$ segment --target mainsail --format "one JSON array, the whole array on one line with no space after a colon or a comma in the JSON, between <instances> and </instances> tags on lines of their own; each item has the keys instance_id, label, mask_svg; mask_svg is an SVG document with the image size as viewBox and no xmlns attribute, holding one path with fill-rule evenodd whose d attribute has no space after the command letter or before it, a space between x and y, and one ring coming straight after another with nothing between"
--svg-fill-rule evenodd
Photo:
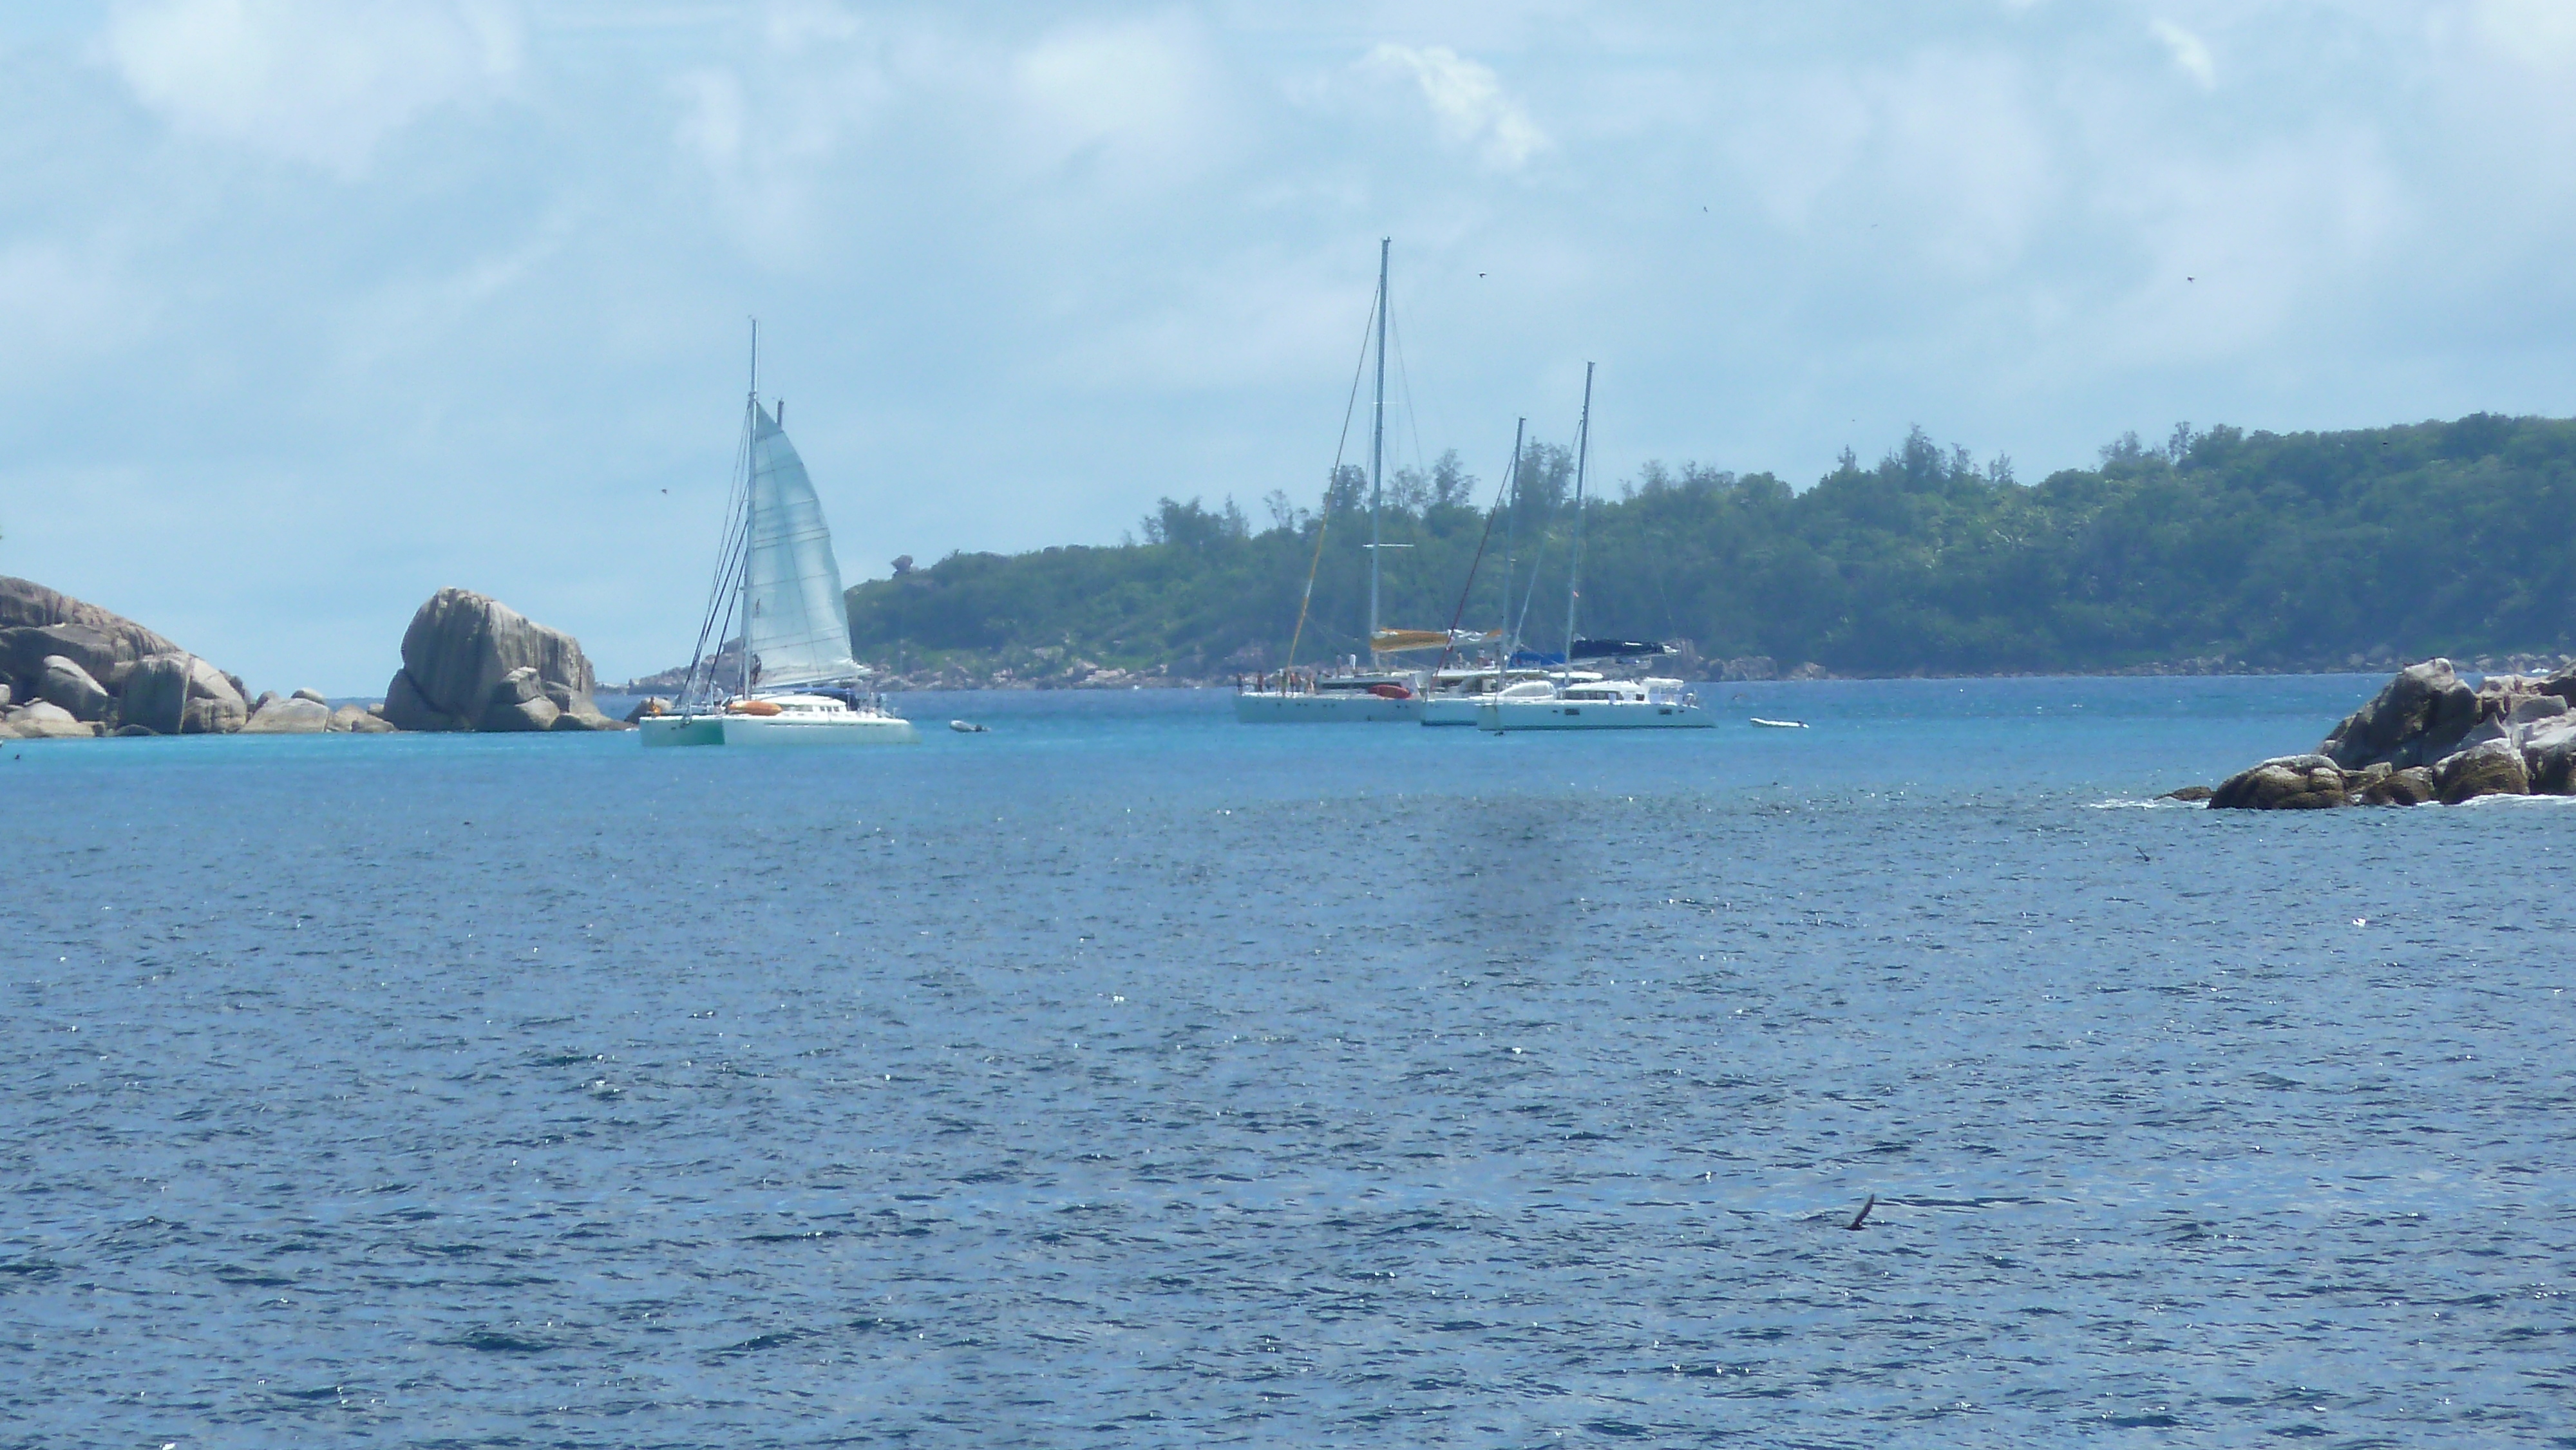
<instances>
[{"instance_id":1,"label":"mainsail","mask_svg":"<svg viewBox=\"0 0 2576 1450\"><path fill-rule=\"evenodd\" d=\"M802 461L768 409L755 405L744 578L745 640L756 672L754 682L761 689L852 679L863 673L850 654L847 618L839 573L820 505Z\"/></svg>"}]
</instances>

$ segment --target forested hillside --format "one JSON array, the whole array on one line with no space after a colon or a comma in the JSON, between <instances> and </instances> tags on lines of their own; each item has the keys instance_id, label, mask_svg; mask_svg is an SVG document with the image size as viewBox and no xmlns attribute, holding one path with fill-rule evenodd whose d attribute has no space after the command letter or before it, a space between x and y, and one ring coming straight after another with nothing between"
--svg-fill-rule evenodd
<instances>
[{"instance_id":1,"label":"forested hillside","mask_svg":"<svg viewBox=\"0 0 2576 1450\"><path fill-rule=\"evenodd\" d=\"M1651 465L1586 505L1583 633L1685 640L1710 659L1757 655L1854 674L2104 670L2193 661L2201 668L2378 665L2402 656L2556 651L2576 646L2576 422L2480 415L2457 421L2353 432L2280 435L2178 428L2162 448L2128 437L2102 450L2099 466L2020 484L2003 461L1985 467L1916 433L1872 467L1853 458L1803 492L1770 475ZM1274 494L1257 530L1234 504L1165 501L1130 545L955 556L848 590L854 645L867 661L1057 676L1082 664L1203 676L1278 665L1286 655L1320 520ZM1399 627L1445 627L1484 531L1492 489L1460 471L1453 456L1390 480L1386 553L1384 623ZM1545 649L1562 646L1571 462L1562 446L1531 444L1519 514L1496 524L1464 623L1489 628L1505 620L1500 556L1510 535L1518 593L1538 574L1524 638ZM1333 487L1301 662L1360 650L1366 610L1366 483L1347 468Z\"/></svg>"}]
</instances>

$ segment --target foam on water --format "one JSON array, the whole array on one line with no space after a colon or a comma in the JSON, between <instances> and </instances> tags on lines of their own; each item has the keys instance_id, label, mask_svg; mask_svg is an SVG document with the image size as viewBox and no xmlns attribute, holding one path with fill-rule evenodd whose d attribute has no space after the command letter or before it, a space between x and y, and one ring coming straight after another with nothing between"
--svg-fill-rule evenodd
<instances>
[{"instance_id":1,"label":"foam on water","mask_svg":"<svg viewBox=\"0 0 2576 1450\"><path fill-rule=\"evenodd\" d=\"M1712 733L1501 738L1399 727L1241 728L1218 693L915 697L918 719L982 719L994 732L852 752L640 751L632 738L248 738L11 746L0 764L14 851L0 1053L0 1321L5 1419L26 1444L1139 1444L1914 1443L2535 1443L2565 1432L2569 1208L2566 812L2542 807L2299 814L2108 809L2308 744L2376 682L2326 679L1715 686L1731 723ZM1743 729L1754 713L1811 720L1806 732Z\"/></svg>"}]
</instances>

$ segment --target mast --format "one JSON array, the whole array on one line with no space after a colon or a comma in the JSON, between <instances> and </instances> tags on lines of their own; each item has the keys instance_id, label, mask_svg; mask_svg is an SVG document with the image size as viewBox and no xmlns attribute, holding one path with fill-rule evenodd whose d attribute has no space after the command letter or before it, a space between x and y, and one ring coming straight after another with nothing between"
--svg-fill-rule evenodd
<instances>
[{"instance_id":1,"label":"mast","mask_svg":"<svg viewBox=\"0 0 2576 1450\"><path fill-rule=\"evenodd\" d=\"M1509 468L1506 510L1506 545L1504 553L1502 582L1503 632L1502 658L1497 663L1496 689L1500 690L1504 671L1508 670L1511 656L1518 650L1517 628L1512 616L1511 601L1518 502L1521 486L1520 468L1524 446L1526 416L1516 419L1515 443Z\"/></svg>"},{"instance_id":2,"label":"mast","mask_svg":"<svg viewBox=\"0 0 2576 1450\"><path fill-rule=\"evenodd\" d=\"M752 543L751 516L754 505L753 496L758 469L757 389L758 325L755 317L751 321L751 343L746 410L745 491L744 495L743 558L740 574L740 610L738 644L738 671L741 683L740 694L748 698L753 684L749 630L751 600L749 560Z\"/></svg>"},{"instance_id":3,"label":"mast","mask_svg":"<svg viewBox=\"0 0 2576 1450\"><path fill-rule=\"evenodd\" d=\"M1375 373L1375 395L1371 473L1371 521L1368 644L1374 662L1376 647L1374 643L1380 628L1380 561L1383 551L1380 526L1385 403L1385 384L1390 238L1381 238L1381 269L1378 292Z\"/></svg>"},{"instance_id":4,"label":"mast","mask_svg":"<svg viewBox=\"0 0 2576 1450\"><path fill-rule=\"evenodd\" d=\"M1566 632L1566 667L1570 670L1574 664L1572 648L1576 635L1577 613L1583 537L1585 468L1588 458L1588 426L1594 364L1587 361L1586 379L1578 438L1578 462L1575 495L1575 509L1569 568L1569 590Z\"/></svg>"}]
</instances>

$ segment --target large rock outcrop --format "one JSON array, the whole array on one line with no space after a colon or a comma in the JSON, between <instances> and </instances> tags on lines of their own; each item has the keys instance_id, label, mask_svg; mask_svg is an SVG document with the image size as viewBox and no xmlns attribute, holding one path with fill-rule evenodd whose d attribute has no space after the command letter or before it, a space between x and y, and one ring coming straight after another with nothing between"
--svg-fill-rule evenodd
<instances>
[{"instance_id":1,"label":"large rock outcrop","mask_svg":"<svg viewBox=\"0 0 2576 1450\"><path fill-rule=\"evenodd\" d=\"M490 597L455 587L438 590L415 614L401 644L403 664L388 685L383 719L405 730L586 730L622 728L599 711L593 699L596 675L573 636L536 623Z\"/></svg>"},{"instance_id":2,"label":"large rock outcrop","mask_svg":"<svg viewBox=\"0 0 2576 1450\"><path fill-rule=\"evenodd\" d=\"M2317 750L2342 768L2355 770L2383 762L2397 768L2432 763L2451 752L2480 719L2479 695L2458 678L2449 660L2437 658L2402 669L2375 697L2336 726Z\"/></svg>"},{"instance_id":3,"label":"large rock outcrop","mask_svg":"<svg viewBox=\"0 0 2576 1450\"><path fill-rule=\"evenodd\" d=\"M131 620L25 579L0 576L0 631L73 625L101 637L116 657L131 661L158 654L185 653L177 644ZM90 660L81 661L94 675L99 672ZM79 657L72 650L49 651Z\"/></svg>"},{"instance_id":4,"label":"large rock outcrop","mask_svg":"<svg viewBox=\"0 0 2576 1450\"><path fill-rule=\"evenodd\" d=\"M132 621L28 580L0 576L0 687L10 699L59 709L83 728L71 732L50 716L12 716L0 721L1 732L19 737L228 731L240 728L249 716L240 680L191 655L165 637Z\"/></svg>"},{"instance_id":5,"label":"large rock outcrop","mask_svg":"<svg viewBox=\"0 0 2576 1450\"><path fill-rule=\"evenodd\" d=\"M2372 700L2338 724L2313 755L2277 758L2240 773L2218 786L2207 803L2213 808L2294 809L2362 805L2456 804L2490 795L2576 794L2576 662L2542 678L2508 674L2488 676L2474 689L2458 678L2449 660L2433 659L2402 669Z\"/></svg>"}]
</instances>

